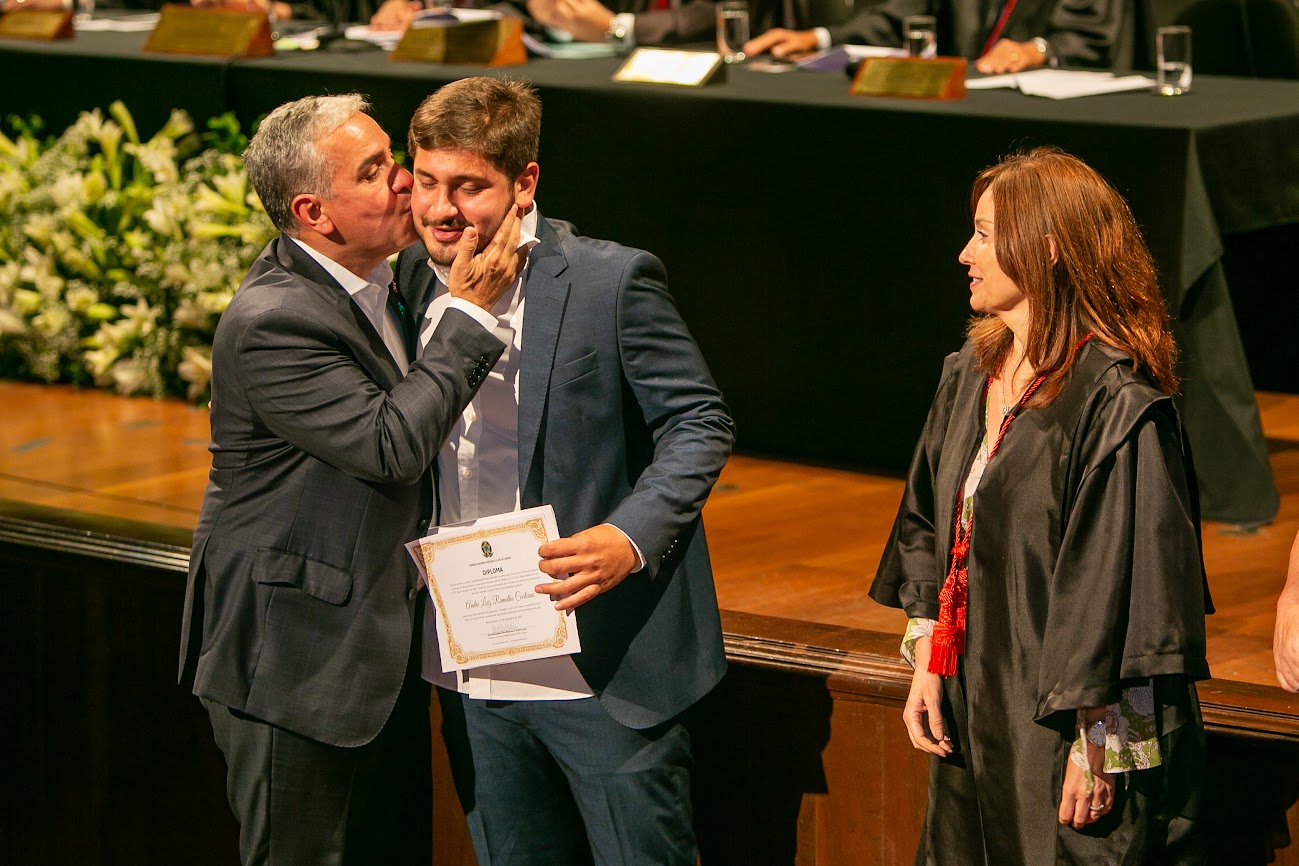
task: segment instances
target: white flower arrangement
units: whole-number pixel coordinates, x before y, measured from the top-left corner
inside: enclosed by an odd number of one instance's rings
[[[17,131],[12,139],[0,132],[0,376],[99,385],[125,394],[182,395],[195,403],[208,400],[212,334],[245,272],[275,232],[249,185],[238,151],[243,146],[237,125],[230,116],[211,121],[206,150],[188,115],[178,110],[152,138],[142,141],[127,107],[117,101],[105,117],[98,109],[85,113],[57,139],[41,140],[38,123],[10,121]]]

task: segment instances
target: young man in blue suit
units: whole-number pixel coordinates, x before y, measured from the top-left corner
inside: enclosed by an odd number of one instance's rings
[[[574,655],[442,674],[432,624],[425,624],[425,673],[440,686],[446,744],[480,864],[695,864],[696,846],[691,820],[689,736],[680,715],[719,681],[725,666],[716,598],[700,512],[732,448],[733,427],[722,397],[669,295],[663,265],[649,253],[579,236],[570,224],[541,218],[536,205],[540,103],[530,86],[507,80],[475,78],[449,84],[423,102],[412,121],[409,143],[415,178],[411,209],[425,249],[410,248],[399,258],[398,277],[425,310],[421,337],[436,340],[457,249],[473,231],[480,246],[517,226],[521,277],[480,320],[507,346],[437,456],[440,525],[545,504],[553,505],[561,538],[540,547],[541,569],[554,579],[536,588],[576,615],[582,650]]]
[[[432,512],[430,466],[449,431],[505,347],[474,319],[514,283],[518,261],[508,233],[483,248],[467,237],[449,272],[451,302],[427,351],[416,352],[415,322],[392,289],[387,258],[417,240],[410,219],[411,175],[393,161],[387,137],[354,95],[304,98],[274,110],[261,124],[245,155],[250,180],[281,235],[263,250],[221,319],[213,345],[212,467],[194,540],[181,640],[181,679],[202,699],[227,762],[229,802],[241,824],[240,851],[244,864],[317,864],[430,863],[431,826],[429,692],[418,673],[422,598],[404,542],[419,535]]]

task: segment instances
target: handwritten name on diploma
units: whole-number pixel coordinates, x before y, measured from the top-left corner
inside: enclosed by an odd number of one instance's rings
[[[431,535],[407,545],[427,584],[436,612],[437,631],[443,671],[574,653],[581,650],[574,616],[555,610],[550,596],[536,592],[534,587],[551,579],[538,569],[540,545],[559,537],[550,505],[478,519],[466,524],[437,528]]]
[[[500,595],[484,596],[479,599],[465,601],[466,610],[475,610],[491,608],[501,605],[522,601],[535,596],[536,592],[529,592],[522,590],[516,590],[512,594],[504,596]]]

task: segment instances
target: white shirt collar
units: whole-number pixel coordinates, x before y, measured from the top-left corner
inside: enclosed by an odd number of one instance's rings
[[[522,218],[520,224],[519,249],[525,249],[529,252],[540,242],[536,234],[538,222],[538,209],[535,199]],[[442,286],[449,286],[450,267],[441,265],[429,258],[428,262]]]
[[[371,286],[377,286],[386,291],[393,281],[393,274],[390,265],[386,260],[380,263],[369,275],[369,280],[361,278],[323,254],[294,237],[286,235],[316,261],[347,291],[350,296],[354,296]]]

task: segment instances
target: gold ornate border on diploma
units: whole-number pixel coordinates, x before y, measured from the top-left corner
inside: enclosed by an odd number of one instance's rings
[[[446,540],[435,539],[421,545],[428,582],[436,601],[438,614],[442,619],[447,637],[447,651],[458,664],[465,665],[471,662],[487,661],[494,658],[506,658],[551,647],[560,648],[567,642],[568,628],[564,612],[557,612],[557,623],[553,637],[532,644],[489,651],[466,650],[455,638],[450,621],[445,612],[445,607],[433,566],[436,550],[467,542],[479,542],[497,536],[526,528],[543,544],[549,540],[543,520],[537,516],[518,523],[490,529],[485,529]]]

